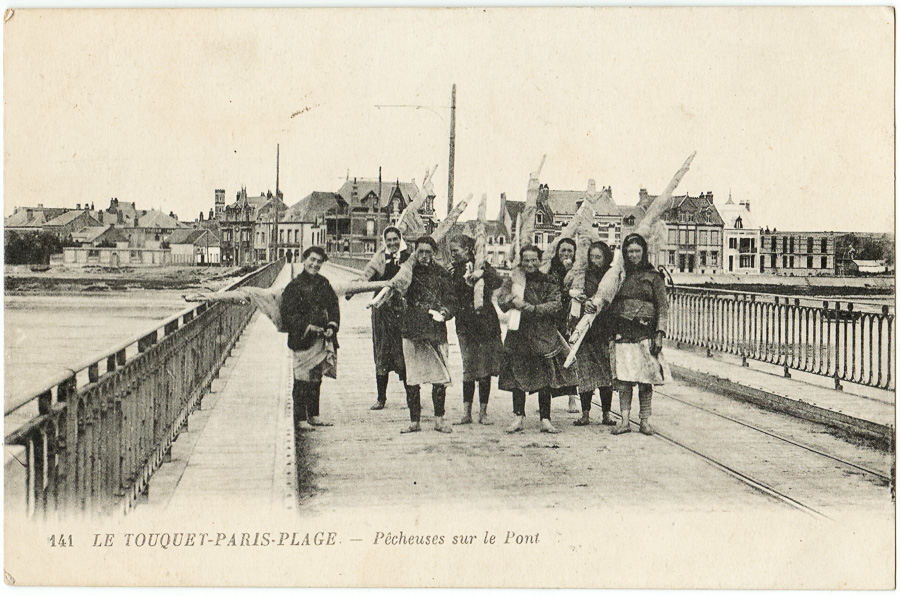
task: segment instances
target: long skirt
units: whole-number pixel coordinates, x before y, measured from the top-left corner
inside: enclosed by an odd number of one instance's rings
[[[463,368],[463,382],[470,382],[485,378],[500,375],[503,359],[503,345],[500,339],[499,335],[486,340],[461,334],[457,335],[459,342]]]
[[[585,341],[581,346],[577,354],[576,365],[578,377],[578,393],[591,392],[598,388],[612,386],[613,382],[609,341],[598,338],[593,341]]]
[[[527,393],[533,393],[545,388],[552,389],[577,385],[577,374],[574,367],[569,369],[563,367],[567,355],[563,351],[550,358],[531,353],[520,353],[506,350],[503,364],[498,384],[499,389],[507,391],[521,390]]]
[[[641,383],[655,385],[661,385],[671,380],[671,373],[662,353],[655,357],[650,353],[651,339],[645,339],[638,342],[628,342],[616,341],[613,353],[613,368],[617,381],[629,383]]]
[[[336,378],[336,368],[337,360],[333,342],[329,339],[319,338],[311,347],[304,350],[292,350],[292,364],[294,380],[317,383],[321,381],[323,375],[332,378]]]
[[[391,371],[402,373],[405,369],[405,365],[400,328],[400,321],[396,314],[385,307],[372,309],[372,327],[373,347],[376,375],[386,375]]]
[[[451,382],[450,372],[448,367],[449,357],[449,350],[447,342],[436,344],[428,341],[403,338],[402,343],[404,358],[406,365],[406,382],[409,386],[425,384],[432,384],[445,385]]]

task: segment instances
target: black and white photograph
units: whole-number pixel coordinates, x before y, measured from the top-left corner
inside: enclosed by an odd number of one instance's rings
[[[896,584],[895,12],[892,7],[793,7],[369,8],[6,8],[3,27],[4,407],[4,579],[7,586],[734,589],[895,590]]]

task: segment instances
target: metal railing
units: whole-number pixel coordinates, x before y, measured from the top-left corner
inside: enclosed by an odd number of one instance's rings
[[[98,514],[130,511],[147,493],[151,474],[171,456],[171,445],[187,424],[188,416],[196,409],[256,308],[248,304],[216,302],[193,305],[147,331],[71,369],[68,373],[52,379],[40,391],[8,400],[4,418],[27,416],[30,409],[35,414],[5,437],[6,445],[24,447],[25,486],[11,492],[9,466],[6,483],[7,511],[21,509],[26,516],[49,518],[58,514]],[[284,264],[279,261],[265,266],[230,285],[228,290],[243,286],[270,287]]]
[[[740,356],[745,364],[750,359],[781,366],[789,378],[791,369],[833,378],[837,390],[846,382],[890,390],[896,389],[892,374],[895,350],[894,327],[895,314],[892,306],[839,300],[826,300],[766,294],[710,290],[673,285],[669,290],[669,314],[667,337],[677,343]]]

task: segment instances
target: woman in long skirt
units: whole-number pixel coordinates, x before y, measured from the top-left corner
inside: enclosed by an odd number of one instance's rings
[[[454,314],[454,299],[450,286],[450,274],[433,260],[438,245],[429,235],[416,240],[413,258],[415,262],[412,272],[412,279],[406,295],[401,327],[402,343],[407,372],[407,403],[409,408],[410,426],[400,432],[416,432],[420,430],[420,384],[431,384],[435,430],[447,433],[452,432],[452,427],[444,422],[446,387],[451,381],[448,364],[449,354],[446,327],[446,323]]]
[[[595,390],[599,393],[602,411],[602,425],[615,425],[610,415],[613,383],[610,359],[610,337],[605,315],[601,314],[596,318],[588,331],[578,352],[577,359],[578,388],[583,416],[573,424],[577,426],[586,426],[590,424],[590,415],[593,395]],[[603,276],[609,268],[612,260],[612,251],[602,240],[590,244],[587,267],[585,274],[584,293],[577,299],[585,305],[585,312],[591,314],[596,313],[596,307],[589,299],[596,291]]]
[[[400,330],[401,325],[400,320],[401,311],[395,298],[378,308],[373,308],[371,312],[373,349],[376,372],[376,381],[377,399],[371,410],[383,410],[386,404],[389,373],[394,371],[406,387],[406,372]],[[383,233],[385,248],[383,254],[376,255],[367,265],[360,278],[363,281],[384,281],[392,279],[400,269],[400,265],[409,258],[410,253],[402,239],[400,230],[393,226],[388,226]]]
[[[494,291],[502,285],[502,280],[493,267],[485,262],[482,271],[474,271],[474,239],[464,235],[451,237],[449,248],[453,263],[451,274],[457,310],[456,315],[456,326],[463,366],[463,397],[464,413],[458,424],[471,424],[476,380],[478,383],[480,408],[478,424],[492,424],[486,415],[491,389],[491,378],[500,374],[503,347],[498,316],[491,299]],[[475,287],[479,279],[484,281],[481,309],[475,310],[474,297]]]
[[[567,346],[557,327],[562,305],[559,286],[555,279],[539,271],[541,252],[536,246],[528,245],[520,249],[520,262],[525,272],[526,284],[523,298],[512,295],[505,284],[497,303],[503,311],[515,308],[522,310],[519,329],[515,331],[508,331],[504,343],[504,360],[499,382],[500,389],[513,392],[513,409],[516,420],[507,432],[518,432],[524,430],[526,394],[538,392],[541,432],[555,433],[559,431],[550,423],[551,391],[578,384],[575,372],[565,368],[563,364],[568,353]]]
[[[644,238],[636,234],[629,234],[622,243],[625,260],[625,279],[610,308],[611,321],[615,328],[614,369],[620,401],[621,422],[613,430],[613,435],[630,432],[630,413],[634,386],[637,385],[640,405],[640,432],[649,435],[653,433],[649,423],[653,385],[661,385],[672,377],[661,353],[667,322],[668,305],[665,285],[661,276],[648,262],[648,247]]]
[[[340,325],[340,315],[337,297],[329,281],[318,272],[328,257],[322,247],[314,246],[303,252],[303,271],[287,285],[283,292],[280,312],[283,325],[288,333],[288,346],[293,352],[293,407],[295,428],[300,431],[314,430],[314,426],[332,426],[319,418],[320,392],[323,375],[336,378],[336,351],[338,347],[336,335]]]
[[[569,275],[574,263],[576,251],[576,241],[571,238],[562,238],[556,246],[556,253],[551,260],[549,275],[554,278],[559,286],[562,305],[556,326],[564,337],[568,336],[567,325],[571,302],[569,291],[572,281]],[[573,413],[578,412],[577,406],[576,387],[572,385],[555,389],[551,392],[553,397],[568,396],[568,412]]]

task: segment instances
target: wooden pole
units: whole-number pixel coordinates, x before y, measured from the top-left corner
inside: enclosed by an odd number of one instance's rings
[[[453,83],[451,94],[450,136],[449,141],[448,185],[447,208],[448,215],[453,210],[455,159],[455,122],[456,100],[456,85]]]

